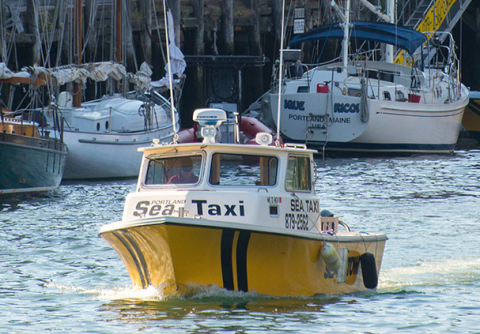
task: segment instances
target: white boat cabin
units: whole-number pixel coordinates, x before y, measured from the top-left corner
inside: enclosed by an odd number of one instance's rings
[[[286,145],[282,147],[268,146],[271,141],[271,135],[262,133],[258,135],[258,145],[225,144],[210,142],[212,138],[205,138],[204,143],[195,143],[172,145],[155,144],[151,147],[142,149],[144,155],[136,192],[128,195],[124,212],[123,221],[142,219],[153,219],[165,216],[197,218],[263,226],[268,226],[272,228],[307,231],[337,230],[338,219],[327,220],[321,227],[319,200],[315,193],[316,169],[312,154],[317,151],[306,149],[305,145]],[[213,137],[215,132],[210,131]]]

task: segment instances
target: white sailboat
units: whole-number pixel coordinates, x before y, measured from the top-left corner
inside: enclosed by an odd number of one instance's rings
[[[349,22],[348,0],[346,0],[346,13],[342,15],[344,22],[314,29],[297,36],[290,41],[290,46],[297,47],[308,41],[332,39],[343,39],[343,53],[341,62],[335,61],[310,67],[300,76],[287,78],[281,87],[282,100],[278,101],[278,82],[262,98],[264,120],[270,119],[281,124],[281,133],[285,140],[303,143],[322,152],[339,153],[343,152],[372,154],[451,153],[456,144],[465,107],[468,102],[468,89],[459,81],[459,63],[455,53],[455,46],[452,36],[448,34],[446,43],[437,43],[438,34],[434,32],[422,33],[397,26],[391,23]],[[387,49],[388,57],[378,60],[382,54],[378,49],[363,50],[366,46],[365,41],[383,43],[407,52],[414,66],[393,62],[393,53]],[[286,55],[287,67],[299,59],[300,51],[291,49]],[[364,43],[352,53],[348,52],[349,45],[353,46],[358,41]],[[278,119],[275,112],[280,103],[281,112]]]
[[[142,65],[139,76],[128,75],[130,80],[135,79],[136,91],[132,97],[121,94],[106,95],[101,99],[81,103],[81,94],[75,94],[65,91],[60,93],[56,102],[58,108],[65,120],[64,139],[69,148],[69,152],[64,175],[64,179],[91,179],[130,178],[138,176],[138,166],[141,161],[141,154],[136,151],[150,142],[155,138],[162,142],[171,142],[179,125],[179,115],[170,102],[157,93],[156,103],[144,96],[144,91],[149,87],[151,71],[147,64]],[[110,79],[118,81],[127,79],[127,73],[125,68],[121,63],[121,46],[117,46],[117,62],[105,62],[71,65],[53,69],[35,68],[34,71],[44,71],[56,79],[57,85],[72,82],[77,85],[73,92],[80,91],[87,78],[96,81],[103,81]],[[82,59],[82,51],[81,42],[75,43],[77,59]],[[77,15],[81,15],[81,1],[76,1],[78,8]],[[122,1],[117,0],[117,11],[122,9]],[[121,34],[121,25],[117,24],[116,35]],[[77,38],[82,34],[76,33]],[[117,14],[117,18],[122,16]]]
[[[164,104],[160,106],[137,99],[129,99],[123,96],[117,95],[100,100],[85,102],[78,108],[72,107],[68,100],[68,95],[62,95],[59,100],[59,109],[65,119],[64,139],[69,149],[64,179],[93,179],[116,178],[129,178],[138,176],[138,165],[141,160],[141,154],[137,152],[138,148],[143,147],[155,138],[163,142],[171,142],[174,134],[169,102],[164,99]],[[178,125],[179,117],[175,110],[174,117],[175,121]]]

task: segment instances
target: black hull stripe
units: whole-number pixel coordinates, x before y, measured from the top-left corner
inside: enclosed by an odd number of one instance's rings
[[[140,264],[134,251],[131,246],[127,241],[120,233],[121,232],[112,232],[115,237],[123,244],[130,254],[130,255],[135,263],[137,270],[139,274],[142,286],[145,290],[146,286],[145,279]]]
[[[241,291],[248,292],[247,266],[247,253],[249,241],[251,233],[250,232],[242,231],[239,236],[237,244],[237,251],[236,256],[237,266],[237,270],[238,290]]]
[[[133,247],[141,264],[147,287],[151,285],[151,281],[149,272],[144,255],[137,243],[131,234],[128,230],[123,230],[125,231],[122,231],[124,235]]]
[[[223,287],[228,290],[234,290],[233,268],[232,261],[232,251],[233,243],[235,232],[235,230],[229,229],[224,229],[222,234],[221,241],[221,263],[223,282]]]

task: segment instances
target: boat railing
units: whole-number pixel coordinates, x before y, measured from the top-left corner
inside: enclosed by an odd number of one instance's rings
[[[447,75],[449,100],[452,101],[458,100],[461,94],[461,85],[459,77],[460,69],[460,64],[456,54],[456,47],[454,39],[451,33],[447,32],[432,31],[423,32],[428,37],[428,42],[424,46],[422,52],[423,56],[428,62],[423,66],[427,70],[433,70],[434,75],[430,76],[430,81],[436,75]],[[435,73],[441,71],[441,74],[437,74]]]
[[[329,64],[334,63],[339,61],[340,57],[321,63],[309,63],[297,62],[293,64],[290,62],[284,62],[286,66],[284,66],[284,73],[283,77],[285,81],[291,80],[302,79],[306,79],[308,88],[310,86],[314,73],[318,68]],[[279,82],[279,68],[278,63],[273,65],[272,76],[271,89],[274,93],[277,91]],[[293,72],[292,69],[296,69]]]
[[[328,92],[333,92],[334,89],[340,89],[343,95],[355,96],[360,97],[363,90],[372,99],[379,98],[382,93],[382,89],[386,87],[392,88],[394,93],[400,91],[404,94],[415,94],[419,92],[419,83],[424,80],[417,74],[407,74],[400,71],[383,70],[378,68],[366,67],[362,61],[358,63],[352,63],[349,67],[348,72],[349,78],[355,77],[359,78],[358,82],[348,82],[344,80],[335,80],[335,74],[342,71],[342,66],[337,65],[325,68],[333,73],[328,80],[323,83],[330,85]],[[406,101],[406,97],[395,96],[397,101]],[[387,82],[391,82],[391,86],[388,86]],[[397,95],[401,95],[399,92]]]
[[[428,103],[433,100],[427,97],[427,95],[432,97],[433,99],[444,98],[446,104],[447,103],[458,100],[461,94],[461,84],[457,74],[459,73],[457,60],[450,64],[445,66],[432,66],[426,68],[425,71],[420,71],[416,68],[412,68],[409,73],[402,71],[392,71],[375,68],[363,67],[360,62],[357,76],[365,78],[365,86],[367,94],[370,99],[382,98],[387,100],[390,99],[399,102],[414,102],[419,103],[420,95],[424,96],[423,103]],[[349,84],[345,84],[344,92],[348,95],[358,95],[361,88],[362,88],[360,83],[353,87]],[[442,81],[446,82],[447,86],[446,91],[447,95],[445,99],[438,83]],[[335,86],[339,87],[343,82],[340,81],[336,82],[332,82],[332,87]],[[390,97],[381,95],[384,94],[390,93]],[[451,68],[445,69],[446,66]],[[339,69],[331,69],[334,71]],[[391,85],[387,84],[391,81]],[[357,74],[350,74],[355,76]]]
[[[344,227],[345,228],[347,232],[351,232],[350,228],[347,224],[340,220],[338,220],[338,224]]]
[[[331,75],[323,76],[323,83],[329,86],[328,92],[332,93],[338,89],[345,95],[361,97],[363,90],[370,99],[382,99],[403,102],[426,103],[439,98],[444,98],[446,103],[457,100],[460,95],[461,85],[457,76],[459,72],[458,61],[454,52],[454,44],[450,44],[440,47],[447,51],[445,59],[451,62],[446,65],[440,62],[428,64],[422,72],[416,67],[397,66],[398,70],[393,71],[384,67],[370,66],[366,54],[361,52],[349,63],[347,71],[347,78],[358,77],[359,81],[349,82],[343,79],[339,79],[338,74],[344,70],[342,65],[338,63],[327,62],[323,64],[303,64],[295,65],[305,69],[302,75],[303,84],[298,89],[304,92],[313,92],[317,88],[310,85],[320,83],[313,78],[318,70],[331,71]],[[442,94],[439,90],[438,81],[443,77],[447,79],[446,97],[442,97]],[[278,88],[278,80],[273,82],[272,91],[276,92]],[[298,77],[286,78],[284,85],[290,80],[298,80]],[[362,85],[361,78],[365,79]],[[373,60],[370,64],[376,64]]]

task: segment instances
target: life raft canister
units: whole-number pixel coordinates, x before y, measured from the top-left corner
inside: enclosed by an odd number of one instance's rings
[[[323,245],[320,250],[320,254],[326,265],[329,270],[334,272],[338,270],[341,266],[342,262],[335,248],[335,247],[328,243],[323,243]]]
[[[373,289],[377,287],[378,283],[378,277],[376,267],[375,258],[372,253],[365,253],[360,256],[361,267],[364,286],[368,289]]]

